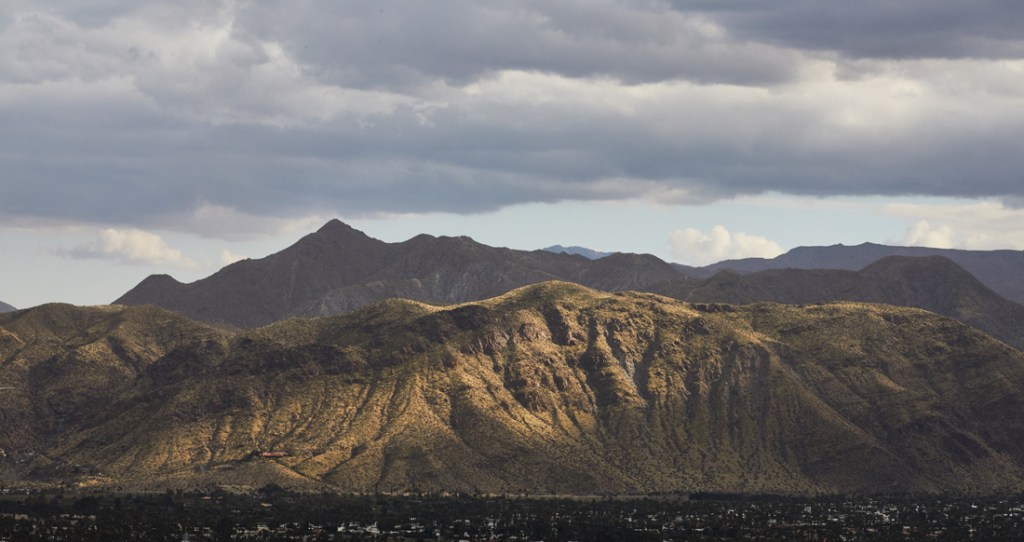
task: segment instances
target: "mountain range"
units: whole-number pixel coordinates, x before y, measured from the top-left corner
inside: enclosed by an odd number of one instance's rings
[[[878,246],[799,248],[774,260],[745,260],[698,271],[639,254],[587,255],[488,247],[467,237],[418,236],[398,244],[376,240],[335,219],[277,254],[236,263],[188,285],[165,275],[150,276],[107,308],[48,305],[0,316],[0,479],[150,489],[228,485],[255,487],[272,482],[296,488],[365,491],[431,490],[516,493],[749,492],[992,492],[1024,489],[1024,307],[997,294],[953,260],[942,256],[881,256],[854,270],[779,268],[785,262],[854,265]],[[1005,254],[988,254],[989,261],[1007,262]]]
[[[580,255],[592,260],[600,259],[614,254],[610,252],[602,252],[587,248],[578,246],[570,246],[554,245],[542,249],[545,251],[555,253],[563,253]]]
[[[226,484],[255,487],[271,482],[294,487],[363,491],[445,490],[500,493],[625,493],[654,491],[809,492],[949,491],[986,493],[1024,488],[1024,353],[945,316],[916,309],[849,302],[811,305],[686,303],[650,293],[606,293],[563,282],[543,282],[483,301],[442,307],[408,300],[389,300],[334,317],[289,319],[256,329],[236,330],[199,323],[157,307],[47,305],[0,316],[0,479],[161,490]]]
[[[0,313],[10,312],[16,310],[15,307],[12,306],[1,301],[0,302]]]
[[[772,269],[828,269],[859,270],[885,257],[892,256],[918,257],[941,256],[956,262],[984,284],[1002,296],[1019,303],[1024,303],[1024,274],[1019,271],[1024,268],[1024,251],[1008,250],[979,251],[922,247],[889,246],[870,243],[864,243],[856,246],[838,245],[818,247],[797,247],[773,259],[753,258],[723,261],[704,267],[692,267],[676,264],[672,264],[683,273],[697,278],[707,278],[722,270],[728,269],[742,273],[748,273]]]
[[[721,302],[743,304],[766,301],[791,304],[825,303],[843,301],[867,302],[920,308],[954,318],[986,332],[1018,349],[1024,349],[1024,306],[1001,297],[951,260],[941,256],[917,257],[887,256],[857,271],[826,269],[773,269],[745,274],[726,269],[705,280],[681,279],[655,287],[653,291],[681,300],[695,302]]]
[[[185,285],[166,275],[151,276],[117,300],[115,304],[161,306],[197,320],[240,327],[259,326],[293,316],[332,316],[391,298],[403,298],[437,304],[461,303],[496,296],[518,287],[549,280],[563,280],[606,291],[638,290],[659,293],[685,301],[743,303],[766,301],[797,304],[848,301],[882,303],[926,309],[970,324],[1017,348],[1024,348],[1024,306],[999,296],[951,260],[940,256],[922,257],[888,256],[857,271],[787,268],[742,274],[727,268],[704,280],[688,276],[655,256],[617,253],[593,260],[581,256],[547,251],[522,251],[486,246],[467,237],[435,237],[423,234],[401,243],[387,243],[370,237],[334,219],[284,250],[261,259],[237,262],[204,279]],[[793,251],[797,256],[816,252],[808,249]],[[841,248],[826,247],[829,254]]]
[[[524,285],[549,280],[564,280],[603,290],[640,290],[681,276],[670,264],[650,255],[616,254],[594,261],[581,256],[537,250],[530,252],[485,246],[467,237],[435,237],[423,234],[400,243],[387,243],[370,237],[335,219],[286,249],[261,259],[239,261],[204,279],[185,285],[166,275],[150,276],[113,303],[130,305],[151,304],[173,310],[194,319],[246,327],[259,326],[291,316],[322,316],[339,314],[394,297],[444,304],[484,299]]]

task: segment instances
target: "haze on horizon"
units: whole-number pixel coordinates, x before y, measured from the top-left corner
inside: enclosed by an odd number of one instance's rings
[[[0,300],[22,308],[49,301],[106,304],[152,272],[194,281],[239,258],[269,255],[336,216],[377,238],[398,242],[419,233],[467,235],[488,244],[529,250],[559,243],[607,251],[649,252],[671,261],[695,265],[744,256],[771,256],[798,245],[872,242],[977,249],[1024,248],[1024,151],[1024,5],[999,1],[859,2],[794,0],[769,9],[759,2],[654,1],[512,2],[163,2],[13,0],[0,6]]]

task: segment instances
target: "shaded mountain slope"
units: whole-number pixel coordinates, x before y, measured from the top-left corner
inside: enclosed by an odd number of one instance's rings
[[[923,257],[932,256],[943,256],[955,262],[992,290],[1009,299],[1024,304],[1024,251],[1005,250],[979,251],[917,247],[888,246],[869,243],[855,246],[836,245],[821,247],[797,247],[773,259],[753,258],[725,261],[700,268],[677,265],[676,269],[687,275],[706,278],[723,269],[730,269],[743,273],[748,273],[772,269],[796,268],[801,269],[832,269],[859,270],[884,257],[891,256]]]
[[[684,301],[737,303],[742,304],[764,301],[799,304],[851,301],[881,303],[920,308],[954,318],[988,333],[1019,349],[1024,348],[1024,306],[1005,299],[986,287],[968,272],[949,259],[940,256],[924,257],[884,257],[860,271],[829,270],[774,269],[744,275],[726,270],[702,282],[681,280],[656,288],[658,292]]]
[[[154,362],[177,348],[207,337],[218,337],[219,333],[175,314],[152,307],[115,308],[111,307],[80,308],[68,305],[52,304],[0,316],[0,387],[7,388],[0,392],[0,449],[45,450],[54,444],[54,438],[66,428],[87,424],[107,408],[120,389],[131,384]]]
[[[563,253],[580,255],[592,260],[599,259],[614,254],[609,252],[604,252],[598,251],[584,247],[576,246],[572,246],[552,245],[543,249],[544,251],[556,253]]]
[[[848,303],[802,307],[770,304],[694,306],[651,294],[605,294],[562,282],[546,282],[477,303],[444,307],[394,299],[338,317],[287,320],[262,328],[228,334],[153,308],[82,308],[47,306],[0,318],[0,379],[12,388],[0,396],[0,464],[7,479],[62,479],[160,489],[222,483],[254,485],[274,481],[294,486],[366,491],[435,490],[571,493],[704,490],[762,492],[853,491],[993,491],[1024,486],[1024,354],[952,320],[915,309]],[[55,392],[56,383],[75,374],[94,374],[85,382],[110,382]],[[63,409],[62,397],[89,407],[88,416],[76,417]],[[287,452],[270,459],[253,456],[258,450]]]
[[[455,303],[492,297],[523,285],[554,279],[566,280],[605,290],[638,289],[677,278],[681,275],[670,265],[652,256],[617,254],[593,261],[580,256],[539,251],[528,252],[487,246],[466,237],[435,237],[423,234],[401,243],[386,243],[372,238],[334,219],[285,250],[261,259],[237,262],[204,279],[185,285],[165,275],[150,276],[114,303],[130,305],[150,304],[173,310],[194,319],[246,327],[262,325],[291,316],[324,316],[338,314],[388,298],[399,297],[434,303]]]
[[[261,259],[235,262],[207,278],[188,284],[183,284],[166,275],[150,276],[114,303],[129,305],[150,304],[166,308],[198,320],[248,326],[260,325],[285,317],[293,308],[315,300],[324,292],[363,280],[382,267],[392,258],[394,246],[374,239],[334,219],[314,233],[307,235],[291,246],[279,252]]]
[[[11,312],[16,310],[16,308],[12,306],[1,301],[0,302],[0,313]]]

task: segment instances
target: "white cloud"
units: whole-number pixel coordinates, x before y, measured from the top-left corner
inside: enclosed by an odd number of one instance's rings
[[[245,259],[245,256],[239,255],[232,252],[226,249],[224,249],[221,254],[221,261],[222,265],[229,265],[238,261]]]
[[[78,259],[90,259],[111,260],[131,264],[142,264],[160,266],[170,266],[190,269],[198,267],[195,262],[183,255],[180,250],[172,248],[157,234],[137,229],[119,229],[109,228],[103,230],[96,241],[80,245],[68,250],[62,250],[57,252],[67,257]]]
[[[888,215],[903,218],[913,222],[903,239],[904,244],[975,250],[1011,249],[1024,250],[1024,209],[1011,207],[998,200],[988,199],[968,203],[954,202],[911,204],[891,204],[884,207],[882,212]]]
[[[937,248],[954,248],[954,232],[949,226],[943,225],[934,227],[926,220],[920,220],[912,226],[908,228],[902,244],[909,246],[917,246]]]
[[[740,232],[731,233],[723,225],[715,225],[708,234],[691,227],[675,231],[668,237],[671,253],[682,262],[693,265],[705,265],[724,260],[751,257],[771,258],[784,252],[779,244],[769,239]]]
[[[312,124],[343,118],[392,114],[398,106],[425,106],[416,98],[383,91],[368,91],[322,84],[304,73],[304,68],[275,41],[260,40],[236,24],[237,13],[231,1],[221,5],[211,4],[204,9],[184,9],[172,5],[154,5],[109,20],[100,26],[84,25],[57,11],[27,8],[15,13],[7,27],[0,29],[0,85],[11,82],[13,90],[34,90],[58,84],[78,86],[80,92],[115,81],[128,86],[134,100],[145,100],[154,110],[170,117],[178,116],[202,124],[256,123],[279,127]]]

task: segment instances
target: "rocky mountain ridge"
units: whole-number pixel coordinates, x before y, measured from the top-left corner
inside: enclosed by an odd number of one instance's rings
[[[954,318],[988,333],[1019,349],[1024,349],[1024,306],[1001,297],[951,260],[941,256],[919,257],[887,256],[858,271],[827,269],[771,269],[744,275],[727,269],[703,281],[681,279],[652,289],[657,292],[680,300],[694,302],[720,302],[740,304],[767,302],[794,304],[825,303],[843,301],[878,303],[919,308]]]
[[[372,303],[396,297],[443,304],[485,299],[524,285],[558,279],[610,291],[641,289],[679,277],[679,273],[665,262],[651,255],[615,254],[593,261],[577,255],[539,251],[530,252],[486,246],[466,237],[435,237],[422,234],[400,243],[388,243],[374,239],[335,219],[286,249],[261,259],[239,261],[204,279],[185,285],[164,274],[149,277],[113,303],[130,305],[151,304],[173,310],[194,319],[246,327],[262,325],[291,316],[324,316],[344,313]]]
[[[816,303],[842,301],[861,301],[923,308],[968,323],[1018,348],[1024,348],[1024,307],[999,296],[950,260],[942,257],[886,257],[858,271],[778,269],[743,275],[727,269],[705,279],[689,278],[655,256],[615,253],[593,261],[578,255],[540,251],[529,252],[486,246],[467,237],[438,237],[420,235],[401,243],[386,243],[372,238],[334,219],[290,247],[262,259],[237,262],[204,279],[184,285],[165,275],[151,276],[115,302],[125,305],[154,304],[198,320],[241,327],[260,326],[292,316],[327,316],[341,314],[394,297],[444,305],[494,297],[524,285],[557,279],[608,291],[645,290],[689,301],[743,303],[766,301],[786,303]]]
[[[722,270],[728,269],[742,273],[750,273],[772,269],[835,269],[857,271],[885,257],[892,256],[918,257],[941,256],[956,262],[988,287],[1002,296],[1018,303],[1024,303],[1024,274],[1020,273],[1024,266],[1024,251],[1012,250],[981,251],[919,247],[890,246],[870,243],[852,246],[839,244],[830,246],[798,247],[772,259],[756,258],[723,261],[704,267],[692,267],[674,264],[676,268],[685,274],[700,278],[707,278]]]
[[[661,491],[814,492],[943,491],[991,492],[1024,487],[1024,354],[956,321],[919,310],[871,304],[782,305],[688,304],[649,293],[603,293],[563,282],[545,282],[481,302],[442,307],[394,299],[333,318],[292,319],[244,332],[217,329],[153,307],[80,308],[54,304],[0,316],[0,380],[10,388],[0,393],[0,474],[6,480],[55,481],[156,489],[230,484],[258,486],[271,481],[293,487],[364,491],[436,490],[505,493],[620,493]]]
[[[612,252],[603,252],[580,246],[571,246],[554,245],[543,248],[544,251],[555,253],[563,253],[580,255],[592,260],[603,258],[612,255]]]

